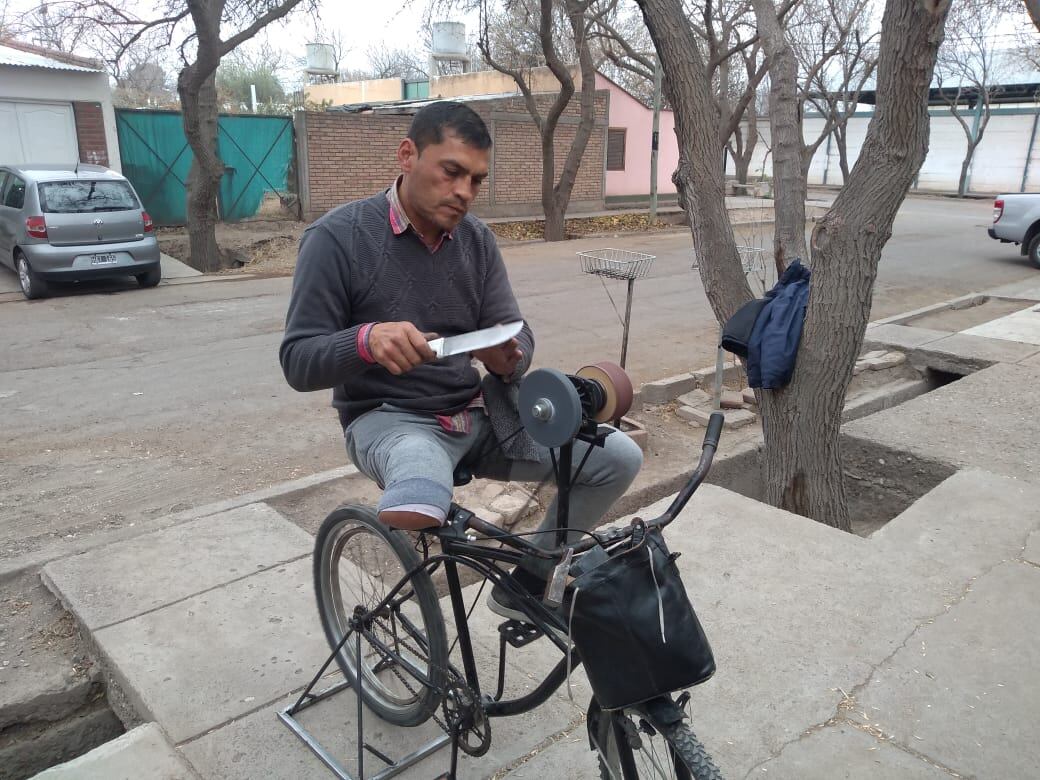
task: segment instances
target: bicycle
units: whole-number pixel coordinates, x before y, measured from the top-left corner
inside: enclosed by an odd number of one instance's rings
[[[616,375],[592,379],[538,368],[535,381],[520,385],[521,416],[536,440],[557,442],[558,528],[555,548],[543,549],[480,518],[454,502],[444,526],[410,534],[384,526],[370,507],[340,506],[322,524],[315,542],[314,575],[320,617],[332,654],[295,705],[284,711],[291,715],[326,695],[309,692],[334,659],[358,697],[358,767],[362,776],[365,749],[388,766],[375,777],[388,777],[442,747],[444,739],[396,762],[363,741],[362,702],[385,721],[401,726],[417,726],[434,717],[451,743],[450,769],[441,777],[455,778],[459,750],[476,757],[485,754],[491,745],[490,719],[527,712],[545,703],[583,659],[568,637],[568,626],[558,608],[567,601],[566,577],[588,559],[647,542],[648,535],[672,522],[706,477],[719,441],[723,419],[717,411],[710,420],[697,467],[666,511],[658,518],[592,532],[575,543],[565,544],[573,442],[581,439],[595,446],[613,432],[599,425],[617,412],[607,400],[616,396],[609,385]],[[721,780],[721,773],[686,722],[689,692],[660,694],[615,710],[601,706],[594,686],[587,714],[590,748],[598,751],[601,776],[605,779],[663,777]],[[497,693],[481,693],[459,573],[460,565],[509,590],[527,620],[505,620],[500,626]],[[503,699],[506,647],[518,648],[543,637],[557,646],[563,657],[533,691],[514,699]],[[451,664],[445,622],[431,575],[442,569],[452,610],[463,670]],[[502,564],[523,568],[549,580],[544,602],[517,584]],[[283,714],[283,718],[341,779],[350,776]],[[456,485],[469,481],[464,469],[456,471]],[[578,596],[571,593],[571,620]]]

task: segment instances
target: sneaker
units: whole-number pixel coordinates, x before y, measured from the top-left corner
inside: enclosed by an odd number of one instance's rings
[[[489,595],[487,601],[488,606],[491,611],[503,617],[523,622],[528,622],[528,618],[521,608],[516,597],[506,588],[496,584]],[[546,581],[520,568],[515,568],[511,574],[515,582],[530,594],[538,598],[543,596],[546,586]]]
[[[496,584],[487,598],[487,605],[490,610],[499,616],[530,625],[530,620],[521,607],[513,593],[501,586]],[[514,580],[523,588],[535,597],[542,599],[546,586],[546,581],[522,569],[516,568],[512,573]],[[553,628],[554,633],[561,637],[566,639],[566,632]],[[553,613],[557,611],[550,609]]]

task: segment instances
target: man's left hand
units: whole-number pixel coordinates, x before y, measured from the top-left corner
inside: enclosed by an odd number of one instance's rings
[[[483,363],[487,370],[505,379],[512,375],[523,355],[516,339],[510,339],[509,341],[497,346],[482,349],[472,352],[472,356]]]

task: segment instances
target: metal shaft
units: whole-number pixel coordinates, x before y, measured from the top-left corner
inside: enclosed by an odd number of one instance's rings
[[[629,334],[631,311],[634,288],[634,279],[629,278],[627,284],[627,296],[626,309],[623,327],[623,339],[620,363],[620,368],[625,368],[626,362]]]

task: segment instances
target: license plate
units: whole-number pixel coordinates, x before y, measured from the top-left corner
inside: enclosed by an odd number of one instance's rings
[[[91,256],[91,265],[97,266],[100,265],[109,265],[117,263],[118,261],[117,255],[113,253],[108,253],[106,254],[96,254]]]

